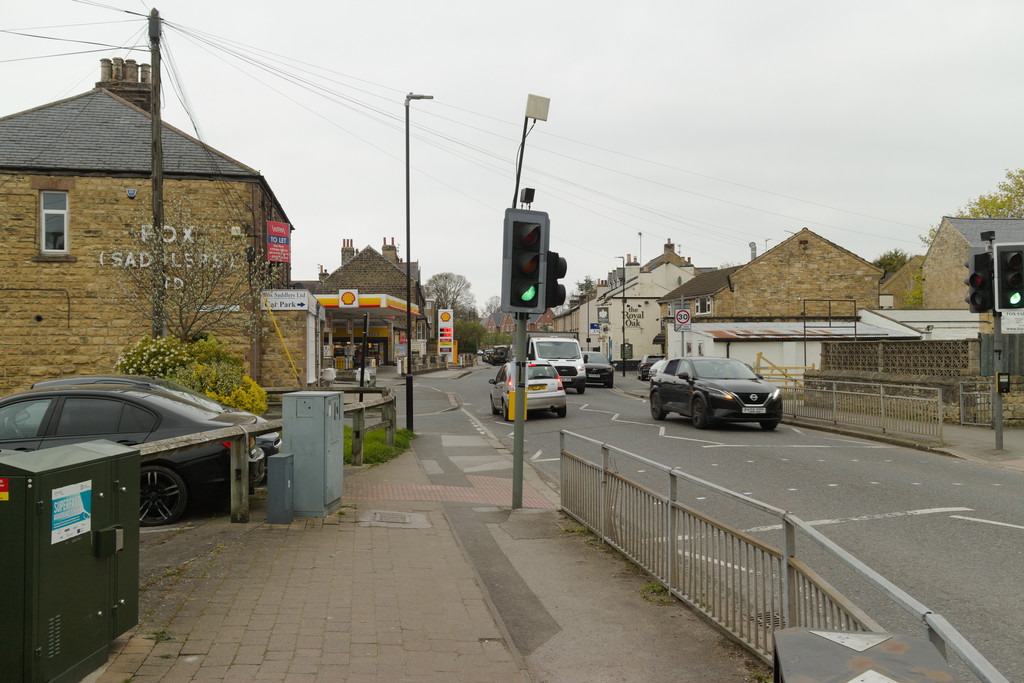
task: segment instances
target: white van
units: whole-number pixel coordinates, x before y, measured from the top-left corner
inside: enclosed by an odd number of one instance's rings
[[[548,361],[558,372],[566,389],[572,387],[580,394],[584,393],[586,386],[586,373],[581,348],[576,338],[572,337],[548,336],[531,336],[528,340],[527,360],[540,359]]]

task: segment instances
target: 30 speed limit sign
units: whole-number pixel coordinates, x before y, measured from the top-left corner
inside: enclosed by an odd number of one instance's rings
[[[691,319],[690,310],[687,308],[679,308],[675,314],[675,332],[690,330],[690,323]]]

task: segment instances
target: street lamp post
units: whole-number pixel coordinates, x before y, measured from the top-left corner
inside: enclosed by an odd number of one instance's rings
[[[405,369],[406,377],[406,428],[410,431],[414,431],[413,416],[413,377],[410,370],[412,334],[412,318],[411,309],[412,305],[411,241],[410,180],[410,127],[409,122],[410,100],[434,99],[431,95],[408,93],[405,99],[405,142],[406,162],[405,166],[406,212],[406,269],[407,273],[406,306],[407,310],[406,321],[406,365]]]
[[[625,291],[626,275],[625,270],[626,260],[624,256],[618,256],[622,261],[622,267],[620,284],[621,290],[621,320],[622,340],[620,346],[620,357],[622,360],[622,376],[626,377],[626,360],[623,353],[625,345]]]

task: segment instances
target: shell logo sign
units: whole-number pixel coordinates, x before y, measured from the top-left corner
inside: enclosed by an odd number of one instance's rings
[[[339,308],[355,308],[359,307],[359,298],[357,289],[345,289],[339,290],[338,299],[338,304]]]
[[[438,328],[438,353],[452,355],[454,352],[453,327],[454,309],[439,309],[438,314],[439,321]]]

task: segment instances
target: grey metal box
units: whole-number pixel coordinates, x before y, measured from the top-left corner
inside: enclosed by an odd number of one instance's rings
[[[294,519],[294,490],[293,486],[294,472],[294,456],[288,452],[269,457],[267,464],[267,522],[274,524],[288,524]]]
[[[302,391],[285,394],[282,398],[282,423],[283,439],[282,452],[292,453],[294,459],[293,492],[294,515],[298,517],[324,517],[338,509],[343,489],[344,461],[344,393],[336,391]]]
[[[106,662],[108,644],[136,624],[138,617],[139,530],[138,517],[140,469],[138,450],[107,441],[92,442],[0,456],[0,582],[4,587],[0,595],[0,679],[16,681],[77,681]]]

